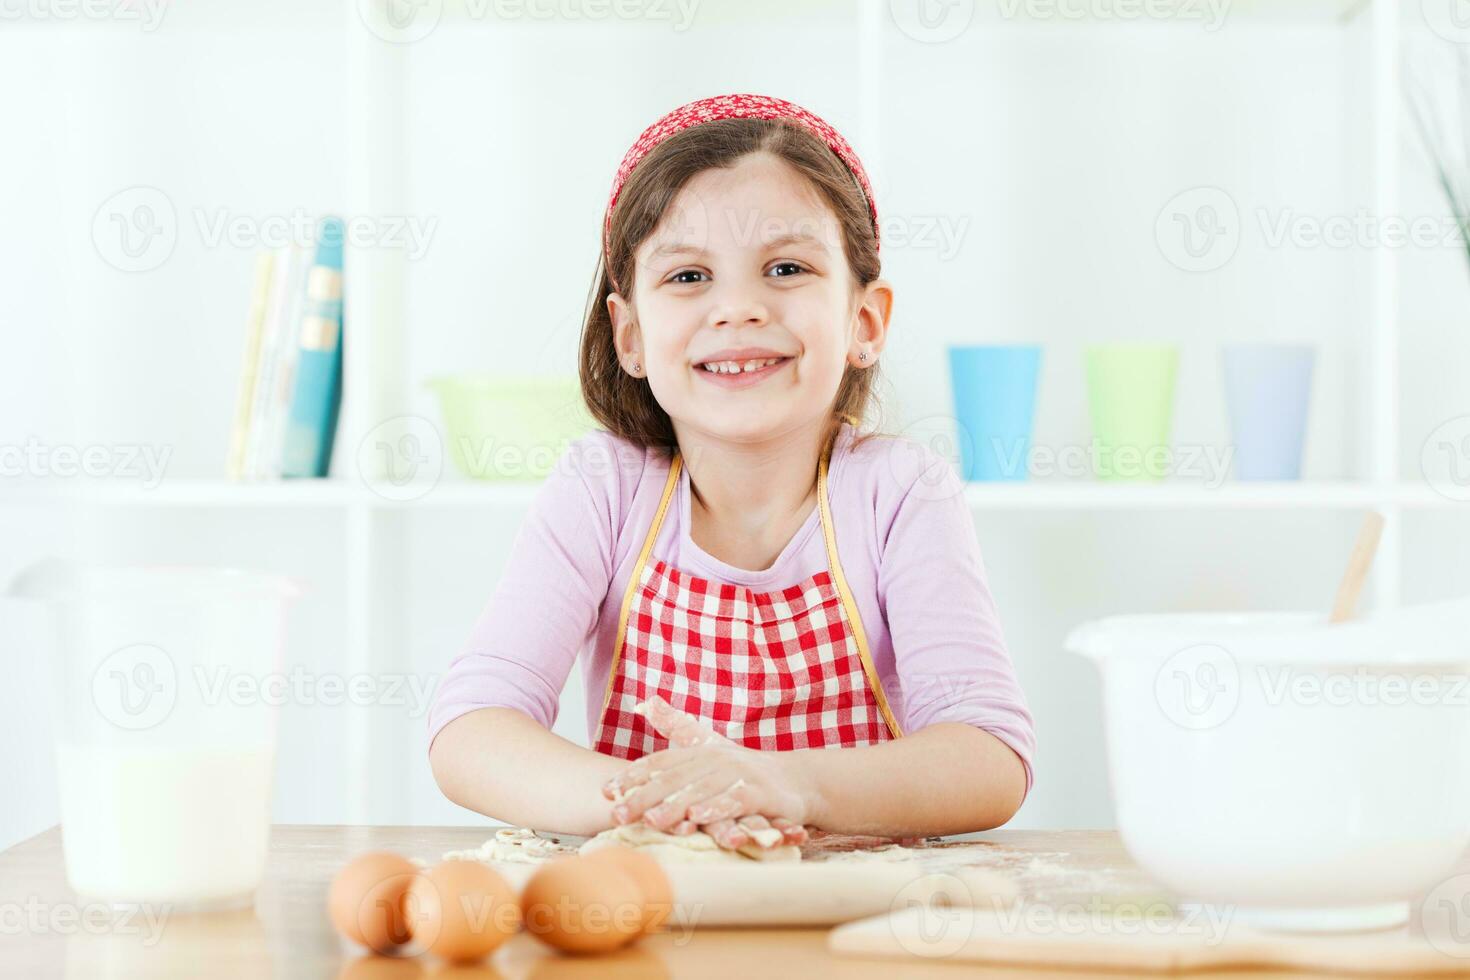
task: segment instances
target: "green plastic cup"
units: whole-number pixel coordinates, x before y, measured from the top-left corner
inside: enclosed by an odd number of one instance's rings
[[[1087,347],[1085,354],[1089,407],[1094,439],[1097,446],[1095,474],[1104,480],[1158,480],[1168,472],[1174,388],[1178,361],[1178,348],[1172,344],[1116,343]]]
[[[473,479],[496,481],[538,481],[545,478],[571,443],[596,426],[586,409],[577,377],[541,377],[462,374],[429,379],[424,384],[438,395],[444,420],[448,454],[459,472]]]

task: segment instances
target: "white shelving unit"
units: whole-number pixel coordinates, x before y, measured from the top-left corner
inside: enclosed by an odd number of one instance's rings
[[[347,671],[370,672],[390,655],[372,626],[396,545],[385,532],[385,515],[490,509],[517,514],[529,506],[536,488],[531,484],[470,483],[445,477],[416,499],[396,500],[373,491],[379,472],[358,473],[356,448],[381,421],[410,413],[406,320],[409,258],[381,245],[366,250],[349,245],[346,258],[345,318],[350,327],[336,469],[341,476],[325,481],[240,484],[208,479],[170,479],[153,489],[119,484],[20,489],[9,498],[20,503],[103,508],[282,509],[339,516],[345,527],[343,632]],[[1216,487],[1173,481],[1151,485],[1043,482],[969,485],[965,496],[976,512],[1261,511],[1351,511],[1376,508],[1388,519],[1373,577],[1378,603],[1391,606],[1400,600],[1402,528],[1405,513],[1442,510],[1459,504],[1424,484],[1403,481],[1400,471],[1400,401],[1397,255],[1380,248],[1371,259],[1371,309],[1364,314],[1368,330],[1362,350],[1368,421],[1362,479],[1284,483],[1229,483]],[[344,14],[349,177],[345,207],[350,214],[404,214],[410,198],[406,117],[409,47],[386,42],[363,27],[350,1]],[[1267,26],[1283,20],[1366,30],[1370,38],[1371,102],[1364,125],[1372,136],[1373,207],[1382,215],[1398,214],[1400,125],[1399,74],[1400,11],[1395,0],[1315,0],[1305,3],[1237,1],[1229,16],[1256,19]],[[884,85],[883,44],[887,3],[866,0],[858,24],[864,154],[875,171],[885,149],[879,95]],[[350,734],[351,755],[346,761],[351,821],[369,821],[373,736],[360,719]],[[980,3],[976,16],[989,30],[1031,29],[1035,26],[997,17],[997,2]],[[445,5],[443,29],[452,30],[463,5]],[[1080,27],[1106,35],[1110,24]]]

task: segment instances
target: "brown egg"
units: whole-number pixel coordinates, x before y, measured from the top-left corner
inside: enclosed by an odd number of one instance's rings
[[[604,848],[586,855],[587,860],[608,862],[622,869],[634,878],[641,891],[643,912],[642,934],[650,934],[662,930],[673,909],[673,890],[667,874],[657,861],[648,855],[628,847],[617,846]]]
[[[518,931],[521,923],[520,905],[515,891],[500,874],[480,862],[467,860],[448,860],[422,872],[409,891],[405,907],[414,938],[426,952],[455,963],[467,963],[481,959]]]
[[[410,924],[404,918],[403,898],[418,873],[417,867],[406,858],[394,853],[378,851],[361,854],[347,863],[333,881],[328,894],[328,913],[333,926],[346,938],[379,953],[391,952],[411,940]]]
[[[570,856],[555,860],[538,869],[528,881],[522,894],[522,910],[527,930],[551,946],[571,953],[601,952],[617,948],[641,935],[644,919],[643,894],[635,877],[612,861]]]

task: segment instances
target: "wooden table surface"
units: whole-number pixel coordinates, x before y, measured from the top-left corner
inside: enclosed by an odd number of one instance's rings
[[[448,850],[478,846],[492,831],[483,827],[277,826],[273,827],[268,867],[252,911],[167,916],[161,922],[102,923],[99,909],[78,902],[65,881],[59,828],[53,828],[0,854],[0,978],[202,978],[216,979],[338,977],[356,980],[410,980],[417,977],[520,978],[838,977],[954,978],[960,976],[1079,979],[1084,973],[984,967],[946,962],[836,957],[826,951],[826,929],[704,929],[655,935],[612,955],[583,958],[557,954],[522,932],[478,966],[449,968],[428,959],[364,957],[335,935],[325,915],[325,896],[331,878],[351,854],[381,848],[432,861]],[[1129,861],[1113,831],[999,831],[964,838],[996,847],[997,866],[1015,870],[1024,900],[1042,903],[1072,902],[1099,890],[1142,897],[1158,891]],[[1211,971],[1212,979],[1232,975]]]

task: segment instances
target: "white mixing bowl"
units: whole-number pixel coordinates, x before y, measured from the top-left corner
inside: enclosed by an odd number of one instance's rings
[[[1241,920],[1268,927],[1314,929],[1378,928],[1404,921],[1411,899],[1445,878],[1470,840],[1470,601],[1454,600],[1330,626],[1315,614],[1183,614],[1115,616],[1083,624],[1067,637],[1066,648],[1095,660],[1101,670],[1110,779],[1119,829],[1127,850],[1144,869],[1186,900],[1232,906]]]

